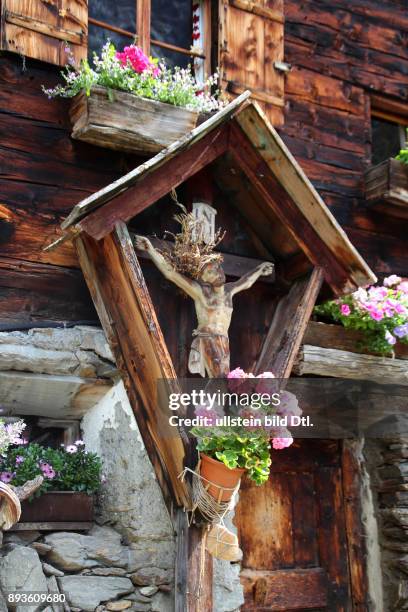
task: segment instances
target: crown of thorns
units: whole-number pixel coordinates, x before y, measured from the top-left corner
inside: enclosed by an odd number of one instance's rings
[[[204,237],[205,233],[204,224],[201,220],[197,220],[192,213],[185,212],[174,216],[175,220],[179,223],[181,227],[180,232],[175,234],[171,232],[166,231],[164,235],[172,237],[174,241],[172,248],[168,250],[161,251],[162,254],[175,270],[193,279],[199,278],[204,268],[210,264],[221,264],[223,260],[222,254],[213,252],[214,250],[224,237],[225,233],[219,229],[215,234],[214,238],[210,242],[204,241]]]

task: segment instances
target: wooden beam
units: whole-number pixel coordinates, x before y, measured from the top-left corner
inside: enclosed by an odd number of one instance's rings
[[[240,256],[227,253],[222,253],[223,259],[223,269],[226,275],[235,278],[237,278],[250,271],[266,260],[264,259],[257,259],[249,257]],[[157,248],[165,249],[172,246],[172,242],[155,238],[149,238],[153,245]],[[271,283],[275,283],[275,272],[267,277],[260,277],[257,282]],[[139,258],[149,260],[150,258],[146,251],[140,251],[136,248],[136,252]],[[134,234],[131,231],[130,235],[133,239]]]
[[[144,177],[143,181],[138,182],[94,212],[90,214],[78,224],[81,230],[98,240],[114,229],[115,223],[119,220],[127,222],[190,177],[212,162],[227,150],[229,126],[223,126],[211,132],[196,144],[193,149],[187,149],[181,152],[155,171]]]
[[[62,230],[66,230],[78,222],[82,218],[128,189],[150,173],[154,172],[159,168],[170,161],[174,157],[182,152],[187,150],[219,126],[227,122],[242,105],[246,104],[250,94],[249,90],[214,115],[202,123],[188,134],[181,139],[159,153],[151,159],[144,163],[106,187],[86,198],[77,204],[65,220],[61,225]],[[194,169],[192,174],[199,170]]]
[[[212,591],[213,575],[213,558],[206,549],[207,526],[196,526],[194,525],[190,527],[188,535],[188,568],[187,591],[187,612],[201,612],[213,610],[213,595]]]
[[[305,253],[315,266],[319,266],[323,268],[326,280],[338,295],[356,288],[355,284],[350,286],[347,271],[333,254],[324,241],[317,233],[314,226],[297,207],[293,200],[281,184],[271,172],[267,164],[261,159],[249,140],[239,128],[232,126],[231,131],[231,154],[242,167],[256,189],[265,202],[264,211],[267,215],[268,207],[286,226]]]
[[[364,459],[362,450],[364,443],[363,439],[344,439],[342,449],[342,472],[343,494],[346,503],[344,505],[346,532],[348,544],[347,548],[349,560],[351,587],[353,602],[353,611],[358,612],[366,612],[370,606],[368,588],[367,565],[367,538],[369,534],[365,533],[362,517],[363,513],[362,500],[364,495],[363,482]]]
[[[331,324],[313,321],[309,321],[302,343],[325,348],[338,349],[346,351],[350,351],[356,353],[368,353],[362,346],[364,343],[364,332],[357,330],[347,329],[340,325]],[[398,359],[408,359],[408,345],[399,343],[394,347],[395,354]]]
[[[289,292],[280,299],[255,369],[256,373],[264,371],[272,371],[277,378],[289,378],[309,319],[323,281],[323,272],[321,268],[315,268],[311,274],[305,279],[294,283]]]
[[[166,399],[162,397],[157,382],[165,378],[163,389],[169,392],[177,390],[176,375],[159,326],[151,299],[145,283],[141,269],[125,224],[118,223],[113,232],[98,242],[87,236],[78,237],[75,242],[80,262],[103,327],[122,375],[135,416],[147,451],[153,466],[168,509],[172,512],[173,504],[189,507],[189,495],[186,485],[178,477],[183,469],[187,442],[176,428],[169,426],[170,413]]]
[[[104,379],[84,378],[78,376],[56,375],[9,371],[0,371],[0,404],[5,411],[10,414],[27,415],[67,419],[80,419],[94,406],[98,403],[111,388],[112,382]]]
[[[151,13],[151,0],[137,0],[136,6],[137,18],[137,24],[136,28],[137,32],[137,43],[139,47],[141,47],[145,54],[149,56],[150,55]]]
[[[375,281],[376,277],[354,247],[303,171],[272,126],[268,122],[255,102],[243,109],[235,115],[231,133],[230,149],[244,164],[269,206],[273,206],[282,221],[288,225],[305,252],[315,265],[319,265],[324,268],[327,280],[339,293],[347,293],[362,285]]]
[[[294,373],[298,375],[315,375],[347,379],[364,380],[376,382],[380,384],[408,385],[408,362],[404,360],[361,354],[340,350],[308,345],[304,345],[300,351],[293,369]]]

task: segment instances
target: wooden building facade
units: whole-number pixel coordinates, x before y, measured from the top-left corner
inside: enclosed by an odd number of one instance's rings
[[[74,206],[141,165],[146,159],[73,140],[70,135],[69,100],[48,100],[40,88],[56,85],[60,67],[65,61],[64,45],[69,42],[77,58],[85,57],[92,41],[100,40],[101,31],[126,44],[136,31],[141,46],[176,63],[187,61],[195,13],[200,15],[200,50],[192,54],[197,71],[220,68],[222,88],[234,98],[249,90],[358,252],[379,278],[392,272],[407,277],[406,212],[398,214],[365,199],[365,173],[373,163],[393,156],[399,147],[401,130],[408,124],[408,16],[403,2],[297,0],[229,0],[174,3],[189,16],[184,25],[167,14],[159,20],[160,3],[138,0],[136,9],[123,6],[123,14],[113,14],[109,3],[75,0],[46,3],[1,0],[0,68],[0,331],[104,323],[100,308],[97,313],[84,278],[86,256],[93,250],[92,244],[76,246],[69,239],[51,252],[43,249],[61,236],[61,225]],[[241,578],[246,598],[243,610],[370,610],[362,535],[359,529],[359,465],[351,445],[330,441],[301,441],[274,459],[273,478],[263,490],[244,486],[236,520],[243,551]],[[205,164],[218,224],[227,231],[221,250],[235,258],[275,261],[278,283],[258,283],[251,292],[237,298],[231,333],[232,365],[250,370],[264,355],[262,346],[279,302],[294,284],[313,268],[287,227],[263,217],[258,198],[264,176],[247,148],[244,153],[254,162],[252,174],[241,176],[221,138],[211,143],[213,157]],[[159,274],[147,259],[141,265],[170,357],[166,374],[186,375],[191,330],[194,326],[194,309]],[[158,191],[157,201],[126,219],[130,232],[162,235],[165,230],[174,228],[172,199]],[[178,198],[189,205],[197,185],[188,172],[174,164]],[[364,280],[336,285],[341,263],[332,271],[334,292],[350,291]],[[245,148],[236,130],[228,132],[228,145]],[[324,276],[307,286],[313,303]],[[103,216],[93,238],[107,242]],[[208,601],[189,603],[189,609],[210,610]],[[341,262],[343,253],[339,242],[335,260]],[[103,255],[94,248],[95,266]],[[220,154],[227,156],[227,163],[217,163]],[[365,282],[374,278],[366,271]],[[154,438],[149,447],[154,457]]]

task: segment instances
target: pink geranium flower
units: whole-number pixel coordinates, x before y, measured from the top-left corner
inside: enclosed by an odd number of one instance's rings
[[[351,312],[351,310],[348,304],[342,304],[340,310],[341,310],[341,314],[345,316],[349,316]]]
[[[199,417],[204,417],[207,419],[206,423],[210,426],[215,426],[216,424],[217,418],[219,418],[218,414],[215,410],[208,408],[204,406],[198,406],[195,410],[195,415]]]
[[[131,45],[124,48],[123,52],[116,52],[116,56],[123,66],[126,66],[130,64],[134,71],[140,74],[148,70],[153,70],[153,74],[155,75],[158,73],[158,69],[153,63],[145,54],[140,47],[135,45]]]

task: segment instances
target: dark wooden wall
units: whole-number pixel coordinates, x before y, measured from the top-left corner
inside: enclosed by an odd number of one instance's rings
[[[393,272],[408,275],[408,252],[406,240],[406,222],[386,217],[369,209],[364,200],[363,173],[371,161],[370,96],[375,93],[406,103],[408,112],[408,14],[406,1],[372,0],[285,0],[285,60],[293,65],[285,84],[285,125],[280,131],[285,141],[352,240],[379,276]]]
[[[408,274],[408,254],[405,239],[406,225],[369,210],[364,202],[362,174],[370,159],[370,95],[375,92],[405,102],[408,94],[408,16],[402,1],[352,0],[285,0],[285,60],[293,65],[285,84],[286,124],[280,131],[286,142],[351,238],[379,276],[392,272]],[[41,248],[57,237],[59,224],[75,203],[137,165],[140,159],[76,142],[70,138],[67,113],[68,103],[62,100],[49,100],[41,93],[41,84],[51,86],[58,81],[58,68],[28,59],[25,66],[19,55],[5,53],[0,56],[0,327],[17,327],[60,322],[97,322],[96,316],[70,244],[46,255]],[[235,237],[234,244],[227,243],[227,248],[242,254],[255,255],[238,222],[231,230]],[[224,226],[229,216],[226,208],[219,221]],[[261,328],[271,315],[265,312]],[[172,334],[178,338],[178,327],[174,327]],[[242,297],[244,308],[251,307]]]

